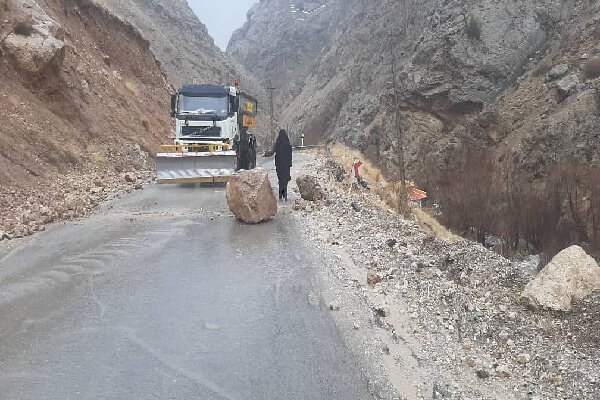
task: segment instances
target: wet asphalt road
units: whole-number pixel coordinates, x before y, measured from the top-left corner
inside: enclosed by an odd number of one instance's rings
[[[7,247],[0,247],[0,399],[29,400],[217,399],[370,399],[365,376],[342,342],[329,310],[321,299],[315,277],[316,256],[302,244],[301,236],[285,211],[270,222],[256,226],[243,225],[231,217],[226,209],[224,187],[153,186],[109,204],[93,217],[80,222],[52,225],[47,231]]]

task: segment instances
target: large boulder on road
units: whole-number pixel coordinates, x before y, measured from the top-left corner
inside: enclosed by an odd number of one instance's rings
[[[302,199],[315,202],[316,201],[324,200],[325,196],[323,189],[314,176],[306,175],[305,176],[299,177],[296,181]]]
[[[571,310],[573,302],[581,300],[588,296],[595,290],[600,290],[600,268],[594,259],[589,256],[580,246],[572,246],[558,253],[547,266],[527,285],[522,294],[522,300],[533,308],[543,308],[566,312]]]
[[[254,224],[270,219],[277,213],[277,202],[266,170],[261,168],[251,170],[238,172],[231,178],[227,185],[226,193],[228,205],[230,210],[237,218],[247,223]]]

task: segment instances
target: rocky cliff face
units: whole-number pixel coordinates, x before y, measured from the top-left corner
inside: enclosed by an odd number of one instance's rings
[[[239,78],[244,88],[258,96],[262,94],[260,85],[240,66],[233,63],[220,50],[215,44],[207,29],[190,8],[186,0],[95,0],[120,17],[136,26],[151,43],[151,48],[166,71],[170,82],[177,88],[184,83],[191,83],[195,81],[205,83],[231,84],[235,78]]]
[[[508,1],[451,1],[429,0],[420,2],[380,0],[366,2],[357,0],[263,0],[250,11],[246,25],[234,35],[227,51],[266,84],[270,79],[277,90],[278,114],[282,125],[289,124],[312,139],[335,139],[361,149],[391,172],[395,170],[395,149],[394,108],[391,72],[391,48],[395,54],[408,171],[413,175],[426,168],[425,161],[443,164],[451,163],[453,155],[468,142],[472,145],[493,148],[501,158],[507,156],[532,169],[573,156],[598,163],[597,119],[598,107],[594,99],[594,81],[582,77],[580,55],[593,53],[594,15],[599,15],[594,4],[570,1],[548,0]],[[566,93],[557,97],[557,81],[547,79],[538,70],[541,62],[551,66],[566,62],[576,83],[562,82],[568,86]],[[575,115],[589,115],[577,123]],[[533,90],[523,91],[529,84]]]

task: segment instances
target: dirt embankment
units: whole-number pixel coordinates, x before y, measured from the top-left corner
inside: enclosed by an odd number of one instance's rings
[[[169,102],[170,87],[146,40],[133,27],[86,0],[2,0],[0,5],[0,113],[2,120],[0,127],[0,230],[16,236],[28,234],[55,220],[81,216],[103,199],[115,194],[120,190],[139,186],[139,178],[147,177],[158,142],[167,140],[170,131]]]

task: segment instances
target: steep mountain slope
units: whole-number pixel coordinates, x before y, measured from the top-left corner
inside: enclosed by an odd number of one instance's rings
[[[2,25],[0,29],[0,113],[3,117],[0,127],[0,231],[26,234],[53,220],[81,215],[100,199],[109,196],[112,188],[127,183],[122,174],[129,171],[131,181],[151,168],[151,154],[156,151],[158,142],[167,140],[170,132],[169,105],[170,86],[149,48],[149,43],[132,27],[87,0],[5,0],[0,3]]]
[[[260,85],[241,67],[231,62],[215,44],[206,27],[200,21],[189,6],[186,0],[95,0],[117,15],[136,26],[150,42],[152,50],[165,69],[170,82],[177,88],[184,83],[190,83],[194,81],[224,84],[231,84],[235,78],[240,79],[242,87],[257,95],[263,95]]]
[[[483,1],[429,0],[418,2],[390,0],[361,1],[355,0],[263,0],[250,11],[246,25],[233,36],[227,51],[266,83],[270,78],[277,89],[279,122],[302,132],[311,140],[340,141],[360,150],[382,167],[389,177],[399,178],[398,146],[391,62],[394,52],[405,163],[408,177],[427,189],[431,200],[442,205],[444,223],[484,243],[489,232],[502,237],[508,251],[531,249],[553,253],[573,243],[579,243],[595,254],[600,253],[600,204],[597,200],[600,180],[600,54],[599,40],[600,3],[584,1],[532,0]]]
[[[578,137],[588,152],[598,154],[598,143],[590,133],[597,125],[594,119],[583,124],[575,123],[564,108],[572,106],[555,101],[556,83],[545,83],[543,76],[538,76],[536,85],[546,87],[538,101],[557,104],[547,112],[557,116],[551,136],[546,134],[547,124],[530,122],[527,129],[538,134],[515,134],[522,127],[512,98],[516,82],[529,70],[536,69],[538,60],[544,56],[547,63],[559,62],[561,52],[569,52],[573,73],[581,75],[576,61],[582,52],[593,53],[593,37],[580,36],[578,48],[568,48],[568,40],[578,28],[584,15],[598,15],[594,3],[548,0],[506,1],[445,1],[431,0],[420,2],[381,0],[370,1],[314,0],[309,1],[263,0],[250,11],[246,25],[234,35],[228,47],[228,53],[243,64],[265,84],[271,79],[277,91],[281,124],[290,124],[314,140],[332,138],[361,149],[391,172],[395,170],[395,138],[391,68],[391,42],[395,53],[407,158],[407,167],[413,176],[426,169],[425,160],[446,166],[467,141],[473,146],[505,146],[518,153],[518,161],[529,167],[558,161],[573,156],[582,159],[582,151],[569,146],[565,152],[562,143]],[[591,100],[592,83],[579,76],[580,85],[572,90]],[[577,106],[594,114],[596,105],[587,100],[584,106]],[[551,144],[553,138],[568,126],[568,135]],[[532,111],[540,110],[539,103],[528,104]],[[587,156],[586,160],[600,162],[598,156]],[[512,112],[507,108],[513,102]]]

